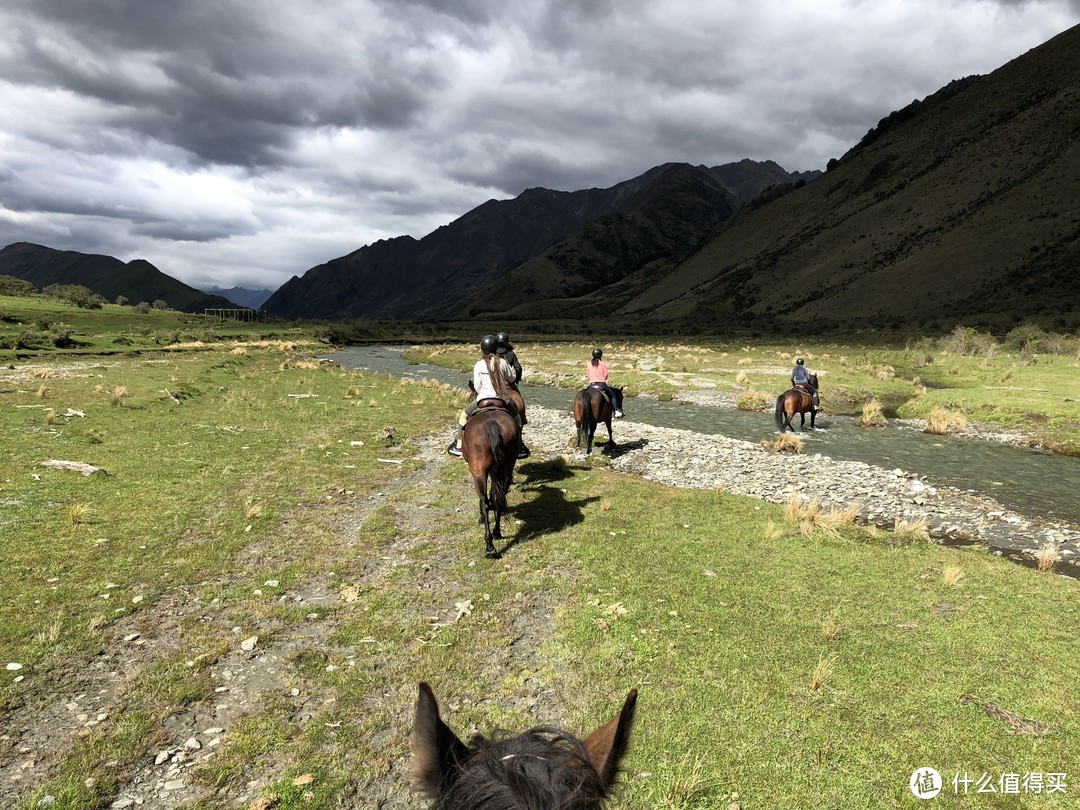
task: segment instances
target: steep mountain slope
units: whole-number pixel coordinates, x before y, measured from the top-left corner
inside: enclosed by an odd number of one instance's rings
[[[1077,26],[986,76],[958,80],[931,96],[887,117],[825,174],[800,189],[742,214],[675,270],[625,305],[621,312],[660,323],[679,321],[710,327],[733,323],[813,328],[864,326],[942,328],[963,321],[1005,329],[1021,319],[1037,319],[1056,327],[1080,327],[1080,31]]]
[[[133,304],[143,301],[150,303],[162,299],[173,309],[189,312],[200,312],[206,308],[235,307],[228,299],[203,293],[163,273],[147,261],[139,259],[124,263],[114,257],[59,250],[29,243],[13,243],[0,250],[0,274],[28,280],[40,289],[52,284],[74,284],[86,287],[111,302],[122,294]]]
[[[555,277],[545,270],[531,274],[538,288],[531,295],[545,299],[568,288],[578,291],[618,281],[641,266],[634,261],[639,252],[654,258],[672,250],[671,245],[656,244],[655,234],[634,234],[634,228],[643,221],[662,216],[661,227],[672,232],[665,239],[683,244],[687,239],[697,239],[738,204],[737,193],[756,195],[762,188],[793,179],[774,163],[741,162],[724,168],[661,166],[610,188],[563,192],[537,188],[527,190],[513,200],[489,201],[420,240],[405,236],[379,242],[316,267],[284,284],[264,305],[273,314],[288,317],[346,318],[457,318],[481,306],[520,305],[524,294],[516,283],[499,285],[514,269],[571,237],[578,241],[563,248],[563,256],[589,248],[599,255],[572,260],[583,281],[562,283],[558,263],[553,264]],[[680,171],[700,176],[696,192],[707,196],[701,203],[686,194],[666,204],[654,202],[657,197],[676,189],[671,176]],[[700,223],[702,207],[715,208],[708,225]],[[612,257],[623,261],[603,273],[600,266],[612,264]],[[515,290],[513,294],[491,292],[494,284],[501,290]],[[645,206],[650,214],[635,213]]]

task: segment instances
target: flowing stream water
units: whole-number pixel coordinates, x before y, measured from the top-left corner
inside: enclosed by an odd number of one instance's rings
[[[1006,507],[1021,514],[1073,523],[1080,523],[1080,459],[984,440],[932,435],[893,424],[883,428],[855,428],[853,417],[818,415],[816,432],[801,432],[808,452],[839,459],[859,461],[888,469],[899,468],[919,475],[930,483],[990,496]],[[626,420],[758,442],[775,436],[773,413],[751,413],[723,407],[628,397],[625,404]],[[467,373],[428,364],[408,365],[398,347],[357,346],[327,356],[343,367],[408,378],[436,380],[464,388],[468,385]],[[523,384],[520,388],[527,403],[570,410],[575,392],[549,386]]]

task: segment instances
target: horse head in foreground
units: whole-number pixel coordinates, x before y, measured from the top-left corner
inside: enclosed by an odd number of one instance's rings
[[[638,691],[630,691],[619,714],[583,740],[556,728],[537,728],[519,735],[488,739],[478,734],[466,746],[442,720],[433,691],[427,683],[420,683],[412,741],[413,777],[416,788],[435,801],[434,810],[598,810],[609,795],[618,774],[620,762],[628,746]]]
[[[805,425],[805,414],[809,412],[811,429],[815,429],[814,423],[816,411],[811,393],[802,387],[794,387],[777,397],[775,419],[777,430],[782,433],[787,429],[794,431],[791,421],[795,414],[800,414],[800,431]],[[809,380],[815,391],[819,390],[817,374],[809,374]]]
[[[591,454],[595,433],[599,424],[605,424],[609,437],[607,448],[615,448],[612,432],[612,419],[614,412],[613,403],[598,385],[589,385],[577,393],[574,400],[573,411],[577,434],[576,446],[580,449],[584,438],[586,442],[586,454]],[[623,387],[611,389],[621,396]]]

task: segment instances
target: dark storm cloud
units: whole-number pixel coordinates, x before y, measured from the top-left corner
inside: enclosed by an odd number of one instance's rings
[[[881,117],[965,74],[990,71],[1080,20],[1080,0],[847,0],[818,4],[777,0],[707,4],[697,0],[353,0],[183,0],[6,0],[0,17],[0,243],[23,240],[127,258],[142,257],[185,280],[217,273],[221,285],[276,286],[290,276],[370,242],[406,233],[418,238],[491,198],[507,198],[535,185],[562,190],[611,186],[667,161],[712,165],[748,158],[776,161],[789,171],[820,168],[855,144]]]

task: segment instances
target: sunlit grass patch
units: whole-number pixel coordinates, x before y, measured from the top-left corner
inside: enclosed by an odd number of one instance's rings
[[[948,587],[956,587],[964,577],[964,572],[959,567],[953,566],[948,566],[943,570],[942,577],[943,584]]]

